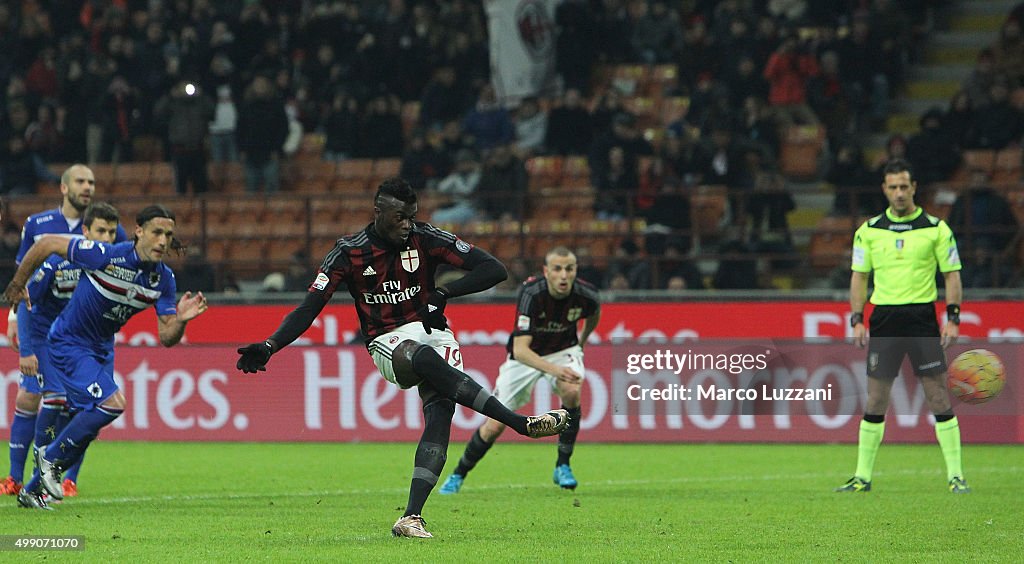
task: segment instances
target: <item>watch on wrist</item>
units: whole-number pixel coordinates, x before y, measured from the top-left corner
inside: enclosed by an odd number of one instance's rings
[[[865,323],[864,322],[863,312],[855,312],[851,314],[850,321],[850,327],[856,327],[856,325]]]

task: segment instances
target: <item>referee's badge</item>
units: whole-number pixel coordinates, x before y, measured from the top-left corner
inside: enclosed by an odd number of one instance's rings
[[[905,239],[895,239],[895,247],[897,251],[897,259],[903,259],[904,257],[903,252],[905,244]]]

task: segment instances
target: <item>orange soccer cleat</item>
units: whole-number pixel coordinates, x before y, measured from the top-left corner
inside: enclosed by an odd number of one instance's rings
[[[68,497],[73,497],[77,496],[77,486],[75,482],[69,479],[65,479],[62,484],[63,493],[65,498]]]
[[[14,480],[11,476],[8,476],[1,481],[0,482],[0,495],[16,495],[21,491],[23,484]]]

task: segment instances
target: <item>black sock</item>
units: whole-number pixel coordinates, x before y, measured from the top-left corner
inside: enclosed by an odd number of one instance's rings
[[[414,371],[443,395],[464,406],[504,424],[523,436],[527,434],[526,422],[527,418],[510,410],[466,374],[448,365],[432,348],[423,345],[413,354],[412,365]]]
[[[454,473],[462,476],[466,476],[486,454],[493,443],[489,443],[483,440],[478,429],[477,429],[467,444],[465,451],[456,468]]]
[[[445,463],[450,435],[451,423],[455,407],[450,399],[436,396],[423,406],[424,422],[424,429],[415,454],[415,463],[405,515],[421,515],[423,506],[436,483]]]
[[[569,423],[563,432],[559,434],[558,445],[558,456],[556,465],[569,464],[569,460],[573,453],[576,440],[580,427],[581,407],[567,408],[563,404],[562,408],[568,411],[570,419]]]
[[[884,422],[884,414],[874,415],[875,414],[870,414],[864,413],[863,420],[869,423],[880,423]]]

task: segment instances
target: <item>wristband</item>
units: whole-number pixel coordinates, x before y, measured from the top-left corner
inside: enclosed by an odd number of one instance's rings
[[[850,327],[854,327],[859,324],[864,324],[864,318],[862,312],[855,312],[851,314],[850,323]]]
[[[16,310],[12,308],[9,312],[7,319],[9,323],[17,320],[17,315]]]
[[[947,321],[956,325],[960,324],[960,304],[947,304],[946,310],[947,314]]]

